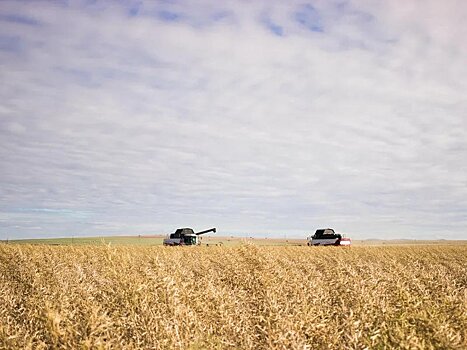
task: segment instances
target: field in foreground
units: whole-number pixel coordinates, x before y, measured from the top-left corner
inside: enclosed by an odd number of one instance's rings
[[[0,348],[178,348],[182,349],[223,348],[285,349],[348,348],[465,349],[467,345],[467,246],[389,246],[340,248],[330,247],[267,247],[248,244],[234,247],[143,247],[7,245],[0,243]]]

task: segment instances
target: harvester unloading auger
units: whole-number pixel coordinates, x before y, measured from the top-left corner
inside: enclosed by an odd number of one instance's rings
[[[211,232],[216,232],[216,228],[213,228],[195,233],[192,228],[179,228],[173,233],[168,235],[163,241],[163,245],[169,246],[188,245],[199,245],[201,244],[199,236],[206,233]]]

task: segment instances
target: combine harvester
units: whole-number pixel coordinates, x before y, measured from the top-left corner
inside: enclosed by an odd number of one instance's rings
[[[207,230],[195,233],[192,228],[179,228],[173,233],[168,235],[163,241],[163,246],[189,246],[200,245],[201,241],[199,236],[205,233],[212,232],[216,233],[216,228],[212,228]]]
[[[307,246],[351,246],[351,239],[343,237],[342,235],[337,233],[331,228],[327,228],[325,229],[320,229],[316,230],[315,234],[311,236],[307,237]]]

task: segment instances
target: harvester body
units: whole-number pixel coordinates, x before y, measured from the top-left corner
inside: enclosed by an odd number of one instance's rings
[[[320,229],[316,230],[315,234],[307,238],[307,245],[312,246],[350,246],[351,242],[350,238],[343,237],[342,235],[337,233],[331,228],[324,229]]]
[[[216,233],[216,228],[213,228],[195,233],[193,229],[189,228],[181,228],[170,234],[163,240],[163,245],[170,246],[187,246],[200,245],[201,243],[199,236],[205,233],[212,232]]]

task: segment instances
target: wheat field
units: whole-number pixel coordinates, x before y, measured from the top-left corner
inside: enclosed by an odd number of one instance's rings
[[[0,348],[5,349],[95,349],[366,349],[467,349],[467,245],[351,247],[261,247],[249,244],[236,247],[179,247],[41,246],[0,244]]]

